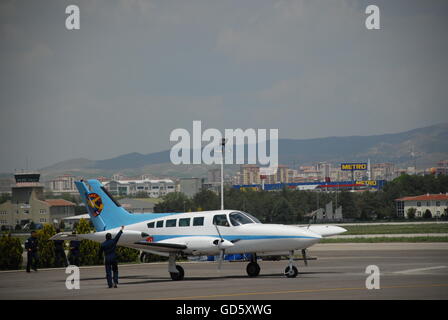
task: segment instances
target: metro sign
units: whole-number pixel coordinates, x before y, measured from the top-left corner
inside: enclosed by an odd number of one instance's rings
[[[346,171],[364,170],[367,170],[368,168],[368,164],[366,163],[341,163],[341,170]]]

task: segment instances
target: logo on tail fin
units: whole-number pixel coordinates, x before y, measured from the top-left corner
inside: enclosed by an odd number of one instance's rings
[[[95,193],[91,193],[87,195],[88,205],[91,212],[94,217],[99,216],[102,211],[104,207],[104,205],[99,195]]]

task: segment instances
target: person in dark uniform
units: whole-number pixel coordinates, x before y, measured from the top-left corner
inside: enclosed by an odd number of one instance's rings
[[[28,238],[25,243],[25,248],[27,251],[27,265],[26,270],[29,274],[31,268],[31,266],[34,271],[37,271],[38,255],[38,240],[36,236],[36,232],[35,231],[31,232],[31,237]]]
[[[55,240],[54,242],[55,256],[55,263],[56,267],[62,267],[60,266],[67,267],[67,260],[65,252],[65,249],[64,240]],[[60,229],[56,229],[57,233],[60,233]]]
[[[105,265],[106,275],[107,281],[109,288],[117,288],[118,280],[118,269],[117,258],[115,250],[117,245],[118,240],[123,232],[124,226],[122,226],[121,229],[115,237],[116,238],[112,238],[112,235],[109,233],[106,234],[106,241],[102,242],[99,252],[100,257],[104,251],[105,257]],[[112,280],[112,271],[113,273],[113,283]]]
[[[73,265],[79,266],[80,264],[80,244],[81,242],[77,240],[72,240],[69,245],[70,249],[70,264]]]

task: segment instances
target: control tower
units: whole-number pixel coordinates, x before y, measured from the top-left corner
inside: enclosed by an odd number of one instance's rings
[[[44,188],[40,181],[40,174],[35,172],[22,172],[14,174],[16,184],[12,186],[12,198],[11,196],[12,203],[24,203],[29,204],[32,198],[40,200],[44,200]]]

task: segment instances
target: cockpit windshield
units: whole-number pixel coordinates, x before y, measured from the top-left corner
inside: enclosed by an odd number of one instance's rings
[[[242,212],[243,214],[247,216],[251,219],[256,223],[261,223],[259,224],[263,223],[258,219],[252,215],[246,212]]]
[[[238,212],[234,212],[229,214],[229,218],[232,225],[235,226],[243,225],[244,224],[259,223],[261,222],[257,219],[246,213]]]

